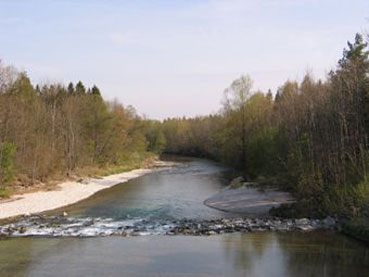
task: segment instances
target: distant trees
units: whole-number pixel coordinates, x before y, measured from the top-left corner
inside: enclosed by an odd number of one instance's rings
[[[161,122],[152,120],[148,120],[144,123],[146,124],[145,128],[147,131],[146,135],[148,146],[147,146],[149,151],[156,153],[160,153],[164,150],[167,141],[163,132]]]
[[[185,119],[187,118],[169,119],[163,121],[162,128],[166,143],[165,152],[182,154],[185,155],[208,157],[213,157],[213,136],[218,134],[217,128],[218,128],[217,120],[218,116],[200,117]]]
[[[358,203],[368,203],[369,187],[368,177],[369,155],[369,53],[368,45],[360,34],[357,34],[353,43],[349,42],[336,69],[329,74],[326,81],[314,80],[310,74],[306,74],[301,83],[287,80],[277,91],[274,100],[271,93],[251,92],[252,82],[249,76],[243,76],[233,82],[225,92],[223,109],[219,114],[189,119],[183,118],[165,120],[162,127],[167,141],[165,151],[177,153],[211,157],[241,169],[249,178],[264,177],[271,177],[291,189],[302,199],[301,204],[312,213],[319,214],[340,212],[349,215],[358,215],[363,213],[363,205]]]

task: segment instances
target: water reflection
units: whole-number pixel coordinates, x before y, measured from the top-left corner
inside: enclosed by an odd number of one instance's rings
[[[223,241],[227,260],[233,263],[234,267],[240,270],[245,270],[248,276],[368,276],[369,268],[369,248],[356,241],[341,235],[330,232],[317,231],[312,233],[290,232],[283,233],[277,232],[273,232],[249,234],[242,234],[230,236],[224,236]]]
[[[362,245],[357,241],[351,239],[344,236],[333,235],[329,232],[315,232],[303,236],[298,233],[283,234],[278,236],[279,242],[283,246],[284,254],[288,259],[288,269],[290,276],[301,276],[301,268],[299,265],[304,264],[304,271],[303,276],[369,276],[369,248]]]
[[[236,269],[241,270],[246,270],[250,272],[254,271],[259,261],[264,259],[264,252],[267,248],[268,251],[275,250],[275,245],[277,242],[274,236],[270,233],[267,234],[269,235],[259,234],[256,235],[252,234],[247,235],[239,233],[241,234],[235,234],[231,236],[223,236],[222,241],[224,248],[224,252],[227,259]]]
[[[337,234],[317,232],[307,233],[284,233],[267,232],[250,234],[234,234],[205,237],[180,236],[174,237],[164,236],[127,238],[115,237],[86,239],[66,238],[62,239],[32,238],[10,239],[0,241],[0,276],[181,276],[366,276],[369,271],[369,249],[357,242]]]

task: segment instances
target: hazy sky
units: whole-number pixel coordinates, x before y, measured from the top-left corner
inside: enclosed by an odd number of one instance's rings
[[[82,81],[87,85],[97,84],[106,99],[117,98],[121,103],[134,105],[141,114],[160,119],[170,116],[189,116],[206,114],[218,110],[223,91],[232,81],[243,73],[249,73],[254,81],[254,89],[266,90],[270,87],[273,92],[287,79],[297,79],[307,70],[312,70],[315,76],[321,77],[334,66],[341,56],[347,40],[352,40],[356,32],[369,31],[369,0],[363,0],[209,0],[128,0],[0,0],[0,58],[5,63],[26,70],[34,83]]]

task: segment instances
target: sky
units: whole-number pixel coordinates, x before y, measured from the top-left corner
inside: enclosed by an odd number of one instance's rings
[[[355,33],[369,31],[369,0],[156,0],[0,0],[0,59],[5,63],[26,71],[34,84],[56,82],[65,83],[83,81],[86,86],[98,85],[105,99],[111,100],[116,99],[125,105],[133,105],[140,114],[155,119],[163,119],[167,117],[205,115],[219,110],[224,89],[235,79],[244,74],[249,74],[254,82],[253,90],[270,90],[274,92],[288,79],[293,80],[300,79],[308,70],[317,78],[322,78],[336,65],[348,40],[353,40]]]

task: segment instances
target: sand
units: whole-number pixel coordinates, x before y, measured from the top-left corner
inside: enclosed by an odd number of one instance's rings
[[[290,193],[279,191],[274,188],[261,188],[256,185],[245,185],[237,189],[228,188],[212,196],[204,201],[204,204],[208,206],[222,211],[243,214],[249,216],[255,216],[260,217],[268,214],[271,209],[278,207],[282,204],[289,204],[295,202],[295,200]]]

